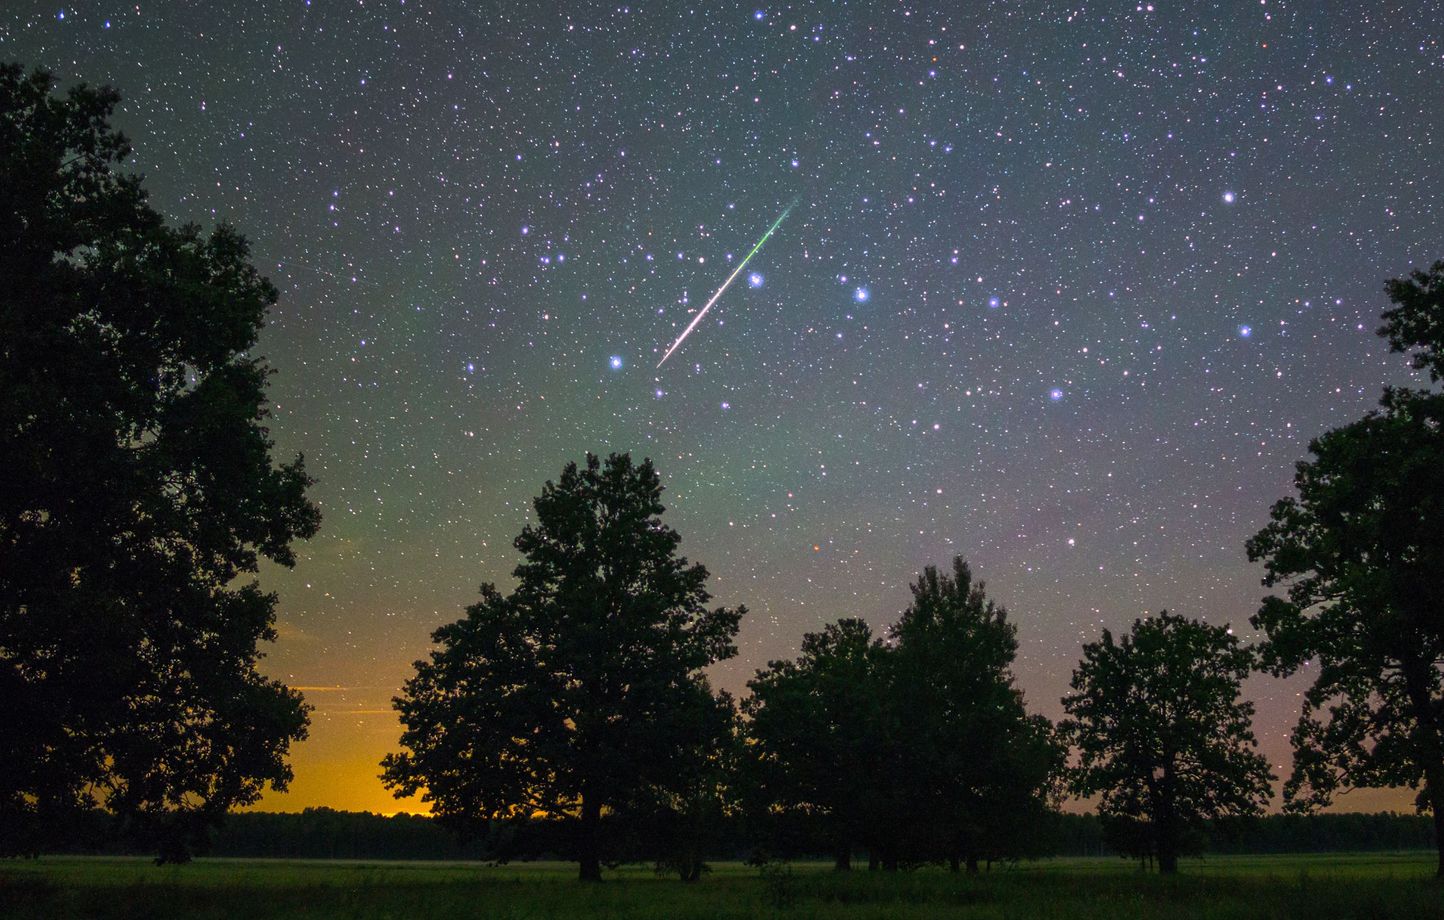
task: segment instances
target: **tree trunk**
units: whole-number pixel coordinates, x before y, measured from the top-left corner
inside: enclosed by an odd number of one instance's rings
[[[1433,821],[1436,840],[1436,847],[1438,860],[1436,872],[1436,879],[1444,880],[1444,800],[1444,795],[1437,791],[1440,787],[1431,781],[1430,786],[1431,809],[1433,813]]]
[[[1444,880],[1444,769],[1436,763],[1425,768],[1424,772],[1425,782],[1425,795],[1432,813],[1433,825],[1436,841],[1437,862],[1436,879]]]
[[[1158,871],[1160,875],[1171,875],[1177,873],[1177,851],[1171,828],[1161,828],[1157,842],[1157,859]]]
[[[869,863],[868,867],[869,871],[877,871],[880,865],[879,854],[875,848],[869,848]]]
[[[1181,834],[1181,828],[1176,813],[1176,755],[1169,753],[1163,764],[1163,774],[1152,794],[1155,807],[1154,826],[1155,844],[1159,874],[1164,875],[1177,874],[1177,863]]]
[[[852,867],[851,862],[851,850],[846,845],[838,848],[835,854],[835,860],[834,867],[835,871],[843,872],[850,871]]]
[[[949,856],[948,862],[949,864],[949,872],[956,873],[960,871],[960,858],[955,854]]]
[[[600,805],[593,796],[584,793],[582,801],[581,822],[578,850],[579,862],[579,880],[586,882],[601,882],[599,826],[600,822]]]
[[[972,875],[977,875],[979,872],[979,862],[977,856],[972,854],[969,854],[966,860],[966,864],[967,874]]]
[[[1432,666],[1414,659],[1402,663],[1401,670],[1419,732],[1423,737],[1418,739],[1423,750],[1425,786],[1424,792],[1432,813],[1436,842],[1437,860],[1436,879],[1444,880],[1444,745],[1431,687]]]
[[[1434,869],[1434,878],[1444,878],[1444,806],[1440,801],[1442,795],[1430,792],[1430,798],[1435,802],[1430,806],[1434,811],[1434,847],[1440,855],[1440,861],[1437,869]]]

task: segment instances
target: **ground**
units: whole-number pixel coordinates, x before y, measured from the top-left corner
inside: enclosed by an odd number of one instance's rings
[[[839,876],[821,864],[797,864],[761,870],[734,864],[719,865],[700,883],[688,885],[640,866],[618,869],[600,886],[577,883],[574,866],[552,863],[490,867],[459,863],[296,861],[204,859],[183,867],[157,867],[142,859],[58,858],[0,863],[0,917],[69,918],[408,918],[657,918],[893,918],[958,918],[1040,920],[1159,918],[1174,920],[1444,918],[1444,886],[1433,881],[1433,853],[1231,857],[1185,861],[1177,879],[1140,874],[1135,864],[1115,859],[1043,860],[995,870],[974,879],[935,869],[892,875],[859,871]]]

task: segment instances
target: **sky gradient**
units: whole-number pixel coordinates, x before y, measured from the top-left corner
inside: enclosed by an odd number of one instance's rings
[[[295,748],[293,791],[264,798],[263,808],[420,809],[386,794],[375,774],[400,731],[388,705],[437,626],[457,618],[485,580],[510,587],[517,535],[543,482],[586,452],[629,451],[656,461],[685,554],[708,565],[718,602],[748,605],[737,658],[716,668],[716,682],[736,692],[766,660],[794,655],[802,633],[847,615],[884,627],[901,613],[918,570],[963,554],[1019,626],[1018,677],[1032,708],[1055,718],[1081,644],[1159,608],[1246,628],[1263,590],[1242,546],[1289,486],[1309,439],[1372,408],[1384,383],[1422,382],[1375,336],[1384,280],[1444,256],[1444,151],[1438,126],[1444,90],[1444,6],[1437,2],[1236,3],[516,4],[382,0],[35,4],[24,0],[0,8],[0,57],[123,91],[119,114],[155,206],[173,222],[230,220],[252,241],[254,261],[282,292],[260,346],[275,368],[271,428],[281,457],[303,451],[325,519],[293,571],[265,569],[262,583],[280,594],[280,637],[264,665],[315,705],[310,739]],[[1249,682],[1264,751],[1283,774],[1302,684],[1261,678]],[[793,198],[793,211],[662,369],[659,358]],[[1404,795],[1351,795],[1345,808],[1402,807]]]

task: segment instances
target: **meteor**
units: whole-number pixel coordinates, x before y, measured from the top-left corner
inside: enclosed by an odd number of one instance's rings
[[[752,257],[757,253],[786,218],[799,199],[794,198],[727,278],[686,327],[681,334],[666,351],[657,365],[658,370],[678,348],[732,283],[742,272]]]

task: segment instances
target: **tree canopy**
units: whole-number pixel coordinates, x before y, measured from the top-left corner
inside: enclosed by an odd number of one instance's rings
[[[744,609],[708,608],[707,570],[677,554],[680,536],[660,521],[662,487],[650,460],[635,465],[627,454],[613,454],[604,463],[590,454],[582,468],[570,463],[534,502],[537,523],[527,526],[513,544],[524,558],[514,571],[518,587],[505,595],[489,584],[464,618],[435,631],[436,650],[422,662],[394,703],[403,724],[402,751],[385,758],[383,779],[400,797],[422,791],[436,814],[459,824],[540,814],[576,823],[580,876],[598,880],[604,847],[599,837],[603,812],[642,808],[695,793],[700,761],[716,756],[730,729],[730,705],[713,693],[701,671],[735,654],[734,638]]]
[[[1040,716],[1029,716],[1011,670],[1018,649],[1017,630],[1004,609],[987,596],[983,583],[975,580],[968,565],[958,556],[947,574],[930,565],[911,587],[912,602],[889,633],[893,649],[891,695],[907,730],[899,733],[909,804],[915,814],[908,835],[928,840],[931,851],[956,865],[961,860],[974,872],[979,861],[1029,853],[1028,837],[1050,804],[1051,782],[1063,760],[1050,724]]]
[[[1275,503],[1268,524],[1247,542],[1249,558],[1265,564],[1264,586],[1285,591],[1264,600],[1252,623],[1265,633],[1264,664],[1275,674],[1288,675],[1313,662],[1319,668],[1294,735],[1295,765],[1284,791],[1288,807],[1302,809],[1329,804],[1338,793],[1354,787],[1405,786],[1419,790],[1418,806],[1433,812],[1437,830],[1444,832],[1444,687],[1439,668],[1444,655],[1444,393],[1388,387],[1379,409],[1358,421],[1323,434],[1308,445],[1311,459],[1298,463],[1294,481],[1297,495]],[[1385,286],[1395,308],[1386,312],[1380,332],[1395,351],[1410,353],[1413,366],[1440,380],[1444,357],[1444,261]],[[1444,877],[1444,833],[1441,840],[1439,874]]]
[[[1444,381],[1444,260],[1438,260],[1426,269],[1414,271],[1404,278],[1389,279],[1385,284],[1385,292],[1394,306],[1382,314],[1383,324],[1377,333],[1388,340],[1392,351],[1409,354],[1412,368],[1428,371],[1431,382]]]
[[[822,824],[838,868],[849,868],[853,846],[864,845],[884,868],[939,861],[976,870],[979,860],[1024,856],[1041,844],[1040,823],[1047,812],[1062,754],[1047,719],[1028,715],[1010,670],[1017,651],[1016,629],[959,557],[947,575],[929,566],[912,588],[912,602],[881,642],[861,619],[843,619],[805,637],[797,660],[771,662],[749,685],[753,693],[744,704],[758,768],[755,781],[764,807],[809,818]]]
[[[877,847],[876,831],[887,825],[891,790],[898,780],[892,765],[884,657],[887,651],[861,619],[844,619],[804,636],[797,659],[771,662],[749,682],[750,695],[744,702],[755,767],[748,785],[761,801],[753,805],[759,811],[778,809],[811,817],[822,823],[838,869],[850,868],[851,853],[858,844]]]
[[[1070,774],[1071,791],[1078,796],[1099,796],[1098,813],[1112,825],[1114,847],[1156,857],[1161,873],[1172,873],[1207,819],[1258,814],[1271,796],[1272,776],[1251,732],[1252,704],[1240,698],[1241,682],[1252,670],[1253,656],[1228,629],[1166,613],[1135,621],[1131,633],[1117,640],[1106,629],[1100,641],[1086,644],[1063,704],[1069,718],[1059,725],[1061,733],[1076,747],[1078,759]]]
[[[276,291],[248,262],[247,242],[232,229],[171,228],[148,203],[139,178],[120,171],[131,147],[108,122],[119,97],[114,90],[77,86],[57,96],[50,75],[0,65],[0,509],[0,748],[0,853],[32,852],[67,813],[101,804],[153,839],[166,859],[184,859],[206,828],[230,807],[255,801],[266,783],[283,789],[292,775],[284,759],[290,743],[306,736],[307,711],[298,693],[257,673],[260,643],[274,639],[275,599],[246,578],[264,557],[288,567],[296,561],[290,543],[315,533],[320,514],[304,495],[310,481],[300,460],[275,466],[265,422],[267,363],[251,353]]]

